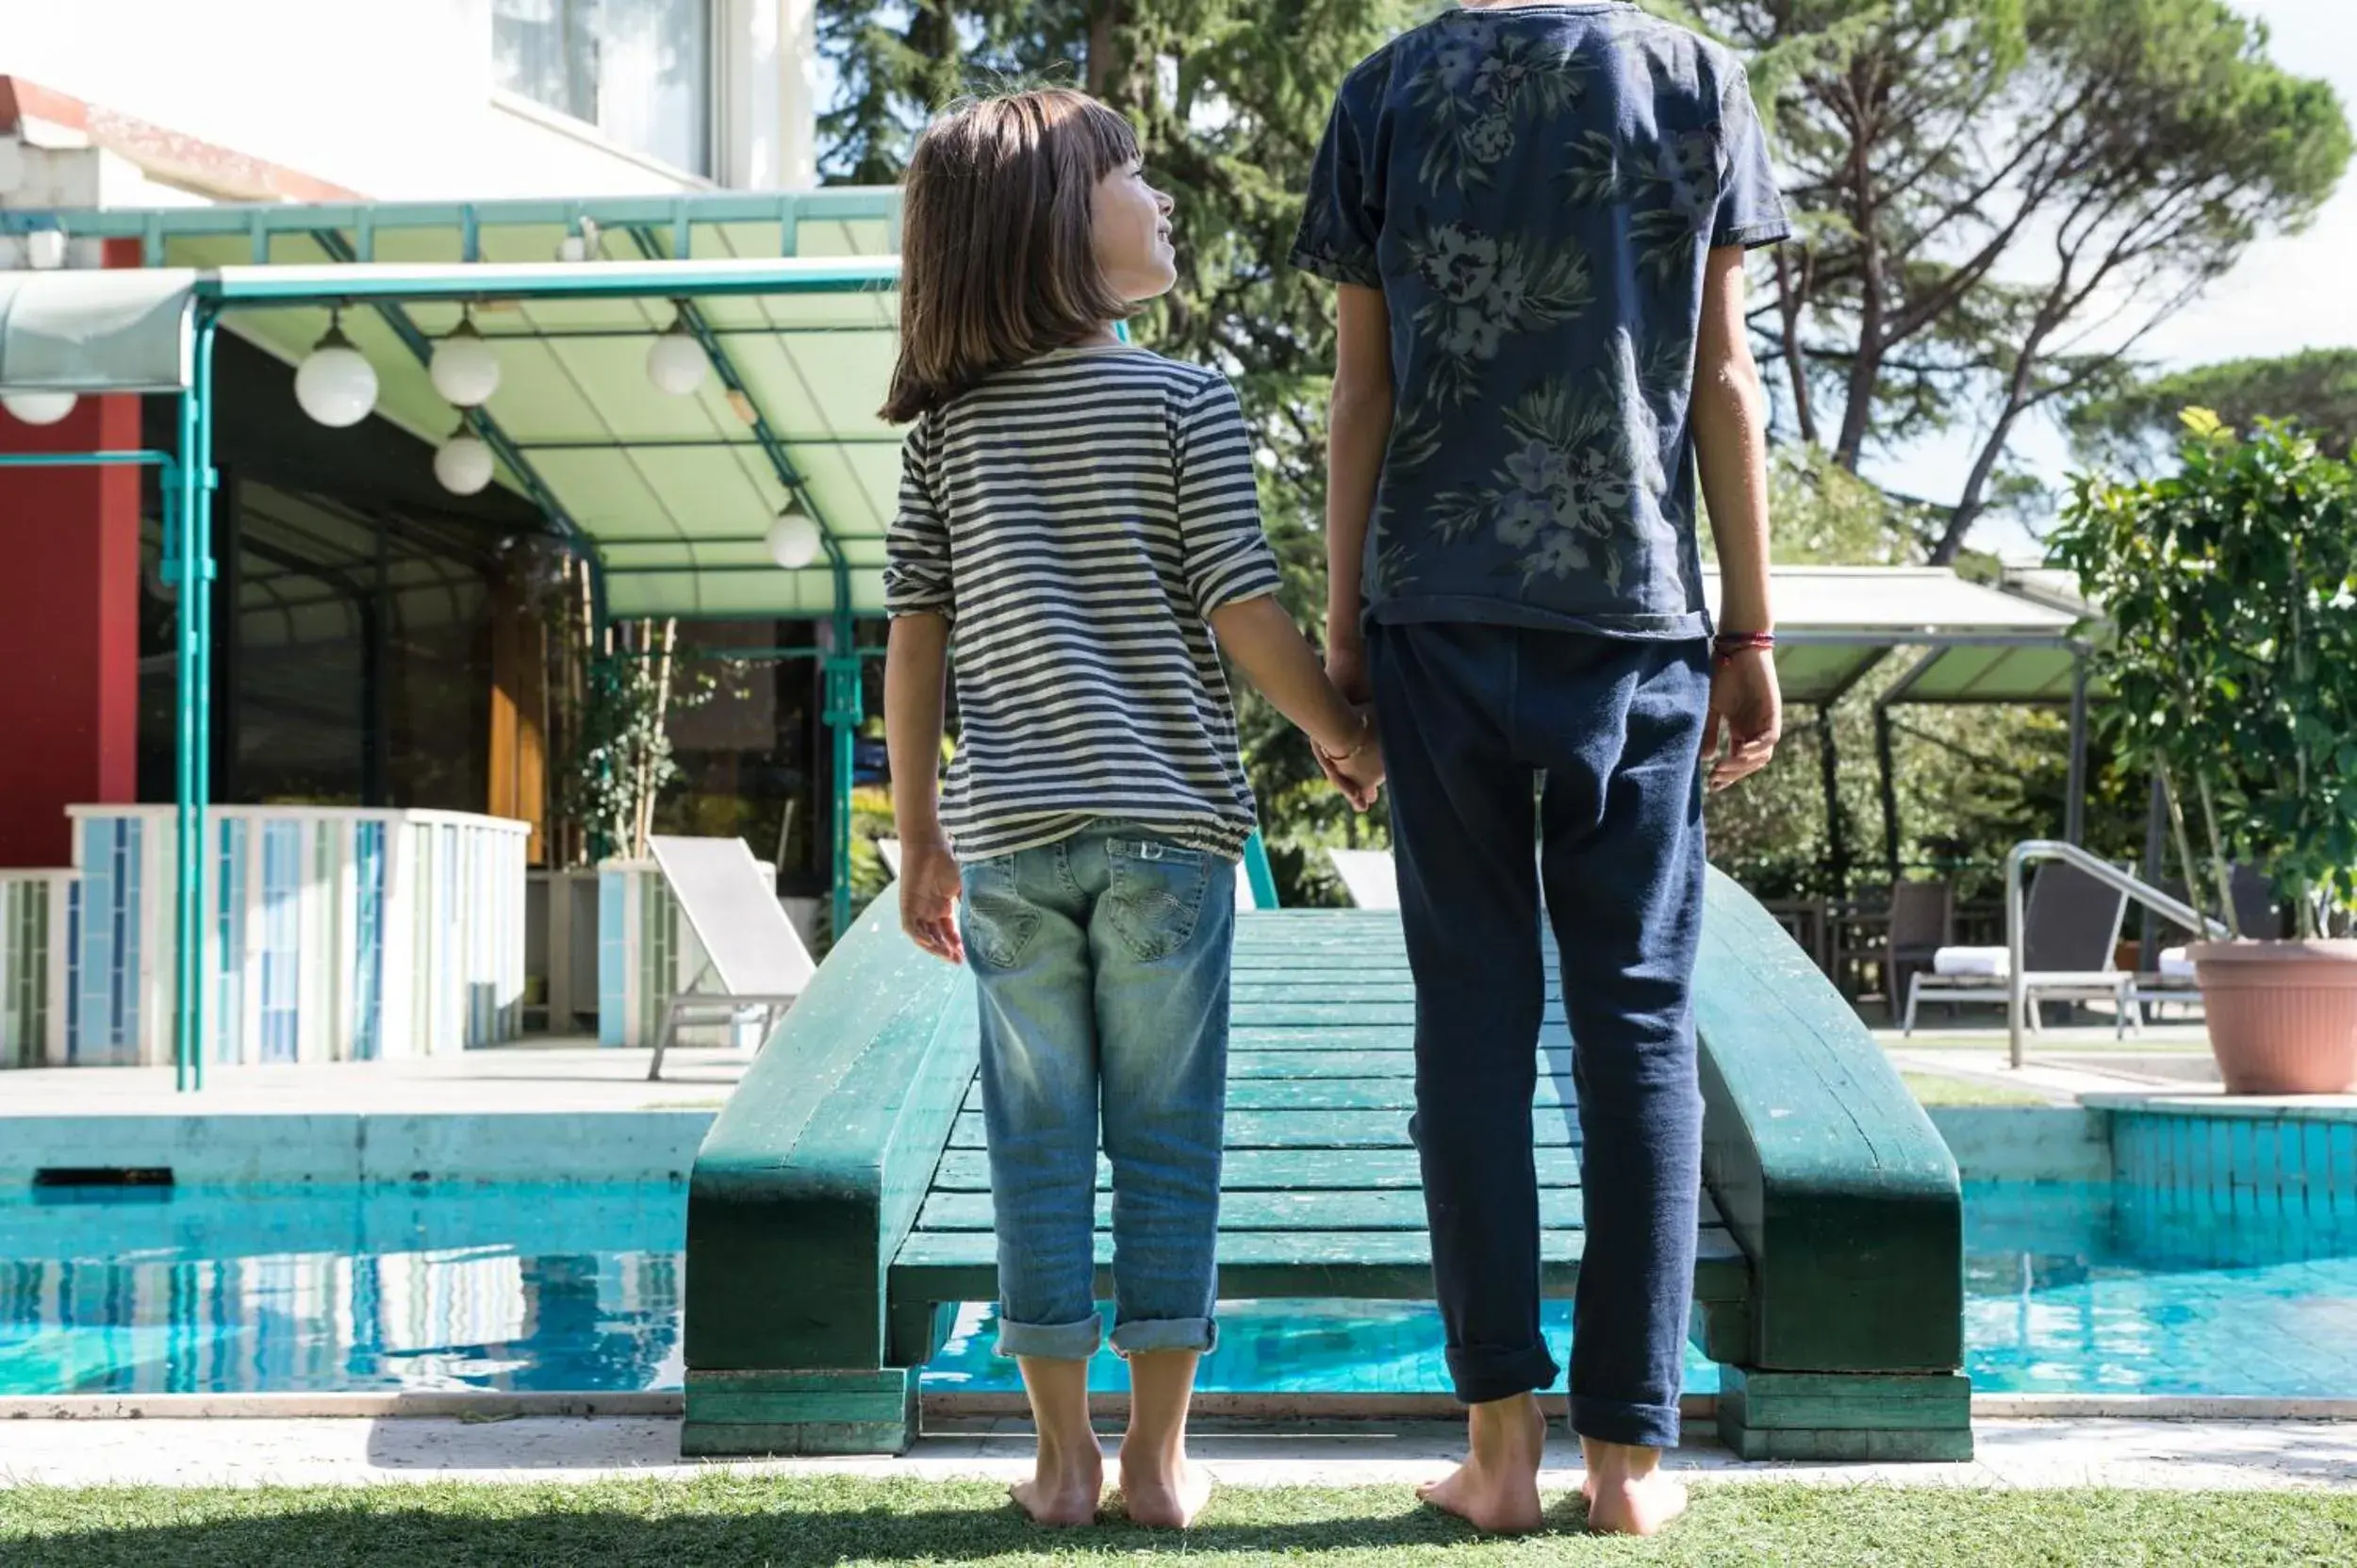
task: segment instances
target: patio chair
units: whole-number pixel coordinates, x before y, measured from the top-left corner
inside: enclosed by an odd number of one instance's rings
[[[2128,903],[2128,897],[2069,864],[2056,862],[2040,866],[2028,892],[2023,933],[2027,1025],[2039,1030],[2041,1002],[2109,999],[2116,1005],[2116,1035],[2142,1026],[2134,994],[2136,976],[2118,969],[2115,955]],[[1931,974],[1917,973],[1910,981],[1901,1032],[1911,1035],[1922,1002],[2009,1004],[2008,949],[1950,947],[1934,952]]]
[[[706,958],[703,967],[687,987],[666,1001],[648,1080],[659,1080],[665,1055],[679,1027],[694,1015],[717,1014],[725,1023],[760,1013],[764,1044],[777,1020],[801,994],[816,966],[744,840],[655,835],[650,839],[651,850]]]
[[[1327,851],[1330,862],[1357,908],[1396,911],[1400,907],[1395,867],[1391,850],[1330,849]]]
[[[1915,971],[1931,966],[1940,949],[1953,945],[1954,899],[1952,882],[1899,882],[1892,883],[1884,957],[1886,1004],[1895,1012],[1904,994],[1902,982]]]
[[[2196,969],[2185,946],[2161,948],[2151,965],[2140,964],[2132,996],[2139,1009],[2188,1004],[2199,1005],[2201,1000]],[[2263,938],[2283,935],[2284,916],[2276,905],[2272,881],[2254,867],[2237,865],[2230,867],[2230,891],[2238,926],[2245,936]],[[2163,883],[2162,891],[2188,902],[2183,882]]]

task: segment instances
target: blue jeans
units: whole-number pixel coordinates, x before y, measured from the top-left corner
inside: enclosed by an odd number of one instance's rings
[[[1101,1337],[1095,1295],[1095,1190],[1101,1106],[1102,1147],[1111,1165],[1116,1351],[1209,1350],[1214,1343],[1215,1263],[1235,898],[1233,863],[1129,824],[1103,822],[1058,843],[965,866],[961,924],[981,1002],[981,1071],[997,1241],[1001,1355],[1086,1360]]]
[[[1380,624],[1369,635],[1370,672],[1385,742],[1404,929],[1416,987],[1417,1139],[1451,1376],[1461,1399],[1480,1403],[1551,1386],[1558,1371],[1539,1329],[1540,1230],[1531,1119],[1547,982],[1540,923],[1541,893],[1558,942],[1581,1147],[1586,1237],[1574,1304],[1571,1400],[1574,1429],[1596,1440],[1659,1447],[1675,1444],[1697,1229],[1702,1108],[1689,1001],[1702,905],[1704,851],[1699,750],[1708,685],[1706,644],[1625,640],[1499,625]]]

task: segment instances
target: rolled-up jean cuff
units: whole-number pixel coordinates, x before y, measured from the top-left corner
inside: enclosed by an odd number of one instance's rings
[[[1465,1404],[1480,1404],[1552,1387],[1560,1369],[1542,1345],[1513,1351],[1488,1350],[1475,1351],[1450,1349],[1446,1360],[1457,1399]]]
[[[1141,1352],[1174,1351],[1211,1352],[1217,1344],[1216,1322],[1207,1317],[1153,1320],[1136,1320],[1116,1324],[1110,1340],[1115,1352],[1125,1357]]]
[[[1679,1405],[1658,1406],[1573,1395],[1570,1401],[1572,1428],[1577,1435],[1601,1442],[1662,1449],[1677,1447],[1680,1442],[1681,1421]]]
[[[1094,1314],[1082,1320],[1063,1325],[1027,1325],[1001,1318],[997,1327],[997,1352],[999,1356],[1078,1361],[1086,1361],[1095,1355],[1102,1339],[1101,1318]]]

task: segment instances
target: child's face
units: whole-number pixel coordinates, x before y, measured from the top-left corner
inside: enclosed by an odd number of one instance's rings
[[[1109,172],[1097,184],[1092,201],[1093,246],[1096,262],[1112,288],[1126,301],[1153,299],[1168,291],[1176,283],[1175,258],[1170,238],[1171,198],[1147,185],[1140,165],[1133,164]]]

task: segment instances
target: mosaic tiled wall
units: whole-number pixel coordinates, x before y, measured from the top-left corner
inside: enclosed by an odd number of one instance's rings
[[[438,1054],[511,1038],[519,1029],[522,990],[526,826],[496,818],[447,813],[273,807],[216,807],[207,815],[207,1055],[217,1062],[266,1063]],[[0,1065],[168,1063],[171,1059],[173,811],[159,807],[74,807],[75,875],[0,883]]]
[[[608,1047],[652,1047],[659,1032],[665,1006],[675,994],[697,986],[706,966],[706,955],[658,866],[654,861],[613,860],[601,866],[599,892],[599,1043]],[[762,1015],[756,1010],[730,1026],[731,1043],[740,1049],[759,1047]],[[718,1020],[708,1011],[690,1020],[697,1040],[709,1042]]]
[[[69,878],[62,872],[0,870],[0,1068],[38,1066],[63,1058],[63,945],[57,938],[64,918]]]
[[[601,1046],[651,1047],[667,1002],[682,986],[692,983],[701,965],[701,951],[658,866],[653,861],[611,860],[600,867],[599,1014]]]

